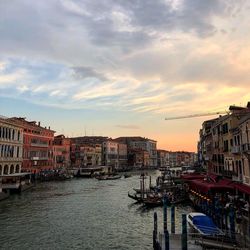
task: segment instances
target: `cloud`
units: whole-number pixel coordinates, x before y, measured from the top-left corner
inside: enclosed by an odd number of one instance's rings
[[[226,103],[233,99],[248,98],[243,94],[249,92],[250,72],[249,56],[250,48],[249,18],[246,1],[220,0],[201,1],[197,0],[128,0],[124,1],[116,0],[99,1],[95,0],[75,1],[64,0],[38,1],[25,0],[21,1],[0,1],[0,78],[1,96],[23,99],[43,105],[63,107],[67,109],[118,110],[141,113],[160,114],[165,112],[178,113],[186,109],[197,111],[207,108],[206,101],[212,107],[219,106],[218,99]]]
[[[106,81],[107,79],[104,75],[98,72],[97,72],[93,69],[89,67],[72,67],[73,71],[73,77],[77,79],[78,80],[88,78],[94,78],[98,79],[102,81]]]

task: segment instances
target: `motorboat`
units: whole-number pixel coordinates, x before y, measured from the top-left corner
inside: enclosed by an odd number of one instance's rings
[[[224,235],[223,231],[216,226],[211,218],[205,214],[196,212],[192,212],[187,215],[187,221],[188,223],[194,230],[202,235],[208,235],[206,236],[217,235]]]

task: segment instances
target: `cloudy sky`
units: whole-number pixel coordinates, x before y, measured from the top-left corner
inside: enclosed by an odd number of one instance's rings
[[[244,105],[250,100],[250,1],[244,0],[92,0],[45,0],[41,1],[25,0],[0,0],[0,114],[7,116],[23,116],[31,120],[40,120],[44,126],[50,126],[59,133],[63,133],[69,136],[88,135],[107,135],[113,137],[124,135],[139,135],[158,140],[158,148],[171,149],[196,150],[199,129],[205,117],[171,121],[164,121],[165,117],[224,110],[231,104]]]

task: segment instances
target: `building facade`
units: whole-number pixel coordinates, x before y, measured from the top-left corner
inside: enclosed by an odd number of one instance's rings
[[[138,169],[149,168],[150,166],[150,156],[148,151],[140,149],[130,149],[128,152],[128,165],[133,167],[134,168]]]
[[[157,142],[153,140],[146,138],[137,136],[135,137],[120,137],[115,139],[116,142],[127,144],[128,150],[128,152],[133,152],[131,151],[136,150],[147,151],[149,154],[149,167],[156,168],[157,166]],[[136,165],[135,163],[132,165]]]
[[[126,170],[128,166],[128,158],[127,145],[123,143],[118,143],[118,169],[121,170]]]
[[[118,145],[119,143],[111,139],[109,139],[104,142],[103,141],[102,148],[102,161],[103,165],[107,166],[111,166],[115,169],[118,169],[119,167],[118,149]]]
[[[53,152],[54,168],[57,169],[63,169],[70,168],[71,164],[70,157],[70,149],[71,143],[69,138],[67,138],[63,135],[59,135],[54,137],[53,146]]]
[[[17,125],[12,119],[3,117],[0,117],[0,176],[3,175],[7,175],[11,174],[20,173],[21,171],[22,162],[23,158],[23,129],[22,127]]]
[[[165,167],[170,166],[170,152],[165,150],[157,150],[157,161],[158,167]]]
[[[55,131],[51,130],[50,127],[46,128],[41,126],[39,122],[32,121],[28,121],[24,118],[18,118],[14,117],[16,118],[11,118],[17,125],[23,127],[23,160],[22,169],[25,171],[35,173],[39,173],[40,171],[53,169],[54,165],[53,158],[53,145],[54,135]]]
[[[233,181],[243,183],[250,186],[249,159],[249,131],[250,104],[246,107],[229,106],[230,114],[218,117],[218,118],[204,122],[200,134],[199,148],[202,161],[201,162],[208,172],[223,176],[232,180]]]

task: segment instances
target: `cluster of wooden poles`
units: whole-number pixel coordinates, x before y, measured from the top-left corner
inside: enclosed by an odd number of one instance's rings
[[[163,214],[164,234],[164,248],[165,250],[169,250],[170,248],[169,232],[167,226],[167,198],[168,197],[164,196],[163,201]],[[181,248],[182,250],[186,250],[188,249],[188,245],[187,238],[188,240],[187,229],[187,223],[186,214],[182,214],[182,227],[181,244]],[[161,249],[161,245],[158,238],[158,227],[157,212],[155,212],[154,215],[154,221],[153,240],[153,249],[155,250],[159,250]],[[175,234],[175,205],[171,206],[171,234]]]

